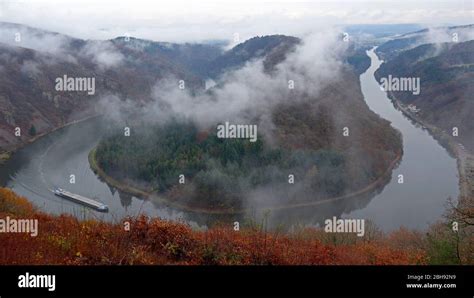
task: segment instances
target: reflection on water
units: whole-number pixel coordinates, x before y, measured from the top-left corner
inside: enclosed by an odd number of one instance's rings
[[[55,132],[43,138],[19,151],[5,164],[0,173],[0,184],[11,188],[19,194],[25,196],[41,209],[47,212],[58,214],[66,212],[81,218],[96,218],[115,222],[126,216],[136,216],[142,213],[152,216],[158,216],[171,219],[178,219],[184,217],[181,212],[164,207],[158,208],[148,201],[144,201],[118,192],[99,179],[89,167],[88,158],[88,153],[98,142],[103,132],[104,122],[99,119],[93,119]],[[100,213],[54,196],[49,190],[54,187],[60,187],[82,195],[99,200],[109,206],[109,213]],[[69,184],[70,175],[75,175],[76,184]]]
[[[2,169],[0,176],[1,185],[9,187],[19,194],[25,196],[41,209],[47,212],[56,214],[69,213],[81,218],[95,218],[115,222],[126,216],[135,216],[142,214],[175,220],[182,220],[197,226],[208,226],[217,222],[225,222],[244,221],[261,218],[262,212],[250,210],[248,214],[242,215],[222,215],[185,212],[168,207],[159,200],[143,200],[117,190],[106,183],[91,170],[88,161],[88,154],[101,138],[106,124],[103,120],[94,119],[64,129],[53,133],[41,139],[16,153]],[[267,219],[270,225],[275,226],[283,225],[288,226],[295,223],[308,224],[322,223],[328,216],[338,216],[353,209],[366,207],[374,193],[362,197],[343,200],[329,204],[323,204],[312,207],[269,211]],[[109,213],[101,213],[54,196],[49,190],[55,187],[60,187],[82,195],[103,202],[109,206]],[[70,175],[75,175],[76,183],[70,184]]]
[[[136,216],[143,213],[150,216],[185,221],[193,225],[206,226],[218,222],[244,221],[250,218],[257,218],[258,223],[262,218],[262,211],[251,211],[245,215],[213,215],[180,211],[166,206],[154,200],[142,200],[115,190],[96,176],[90,168],[88,161],[88,153],[98,142],[104,130],[105,123],[99,119],[93,119],[55,132],[39,140],[16,153],[0,171],[0,185],[9,187],[19,194],[25,196],[41,209],[50,213],[69,213],[81,218],[95,218],[115,222],[126,216]],[[380,89],[372,75],[381,63],[371,51],[372,66],[361,78],[362,90],[366,101],[371,109],[389,121],[402,132],[404,140],[404,155],[400,165],[384,182],[380,188],[362,196],[304,208],[279,210],[271,210],[266,216],[269,225],[288,227],[293,224],[321,225],[325,219],[335,216],[339,216],[370,219],[386,231],[401,226],[420,228],[439,218],[443,211],[443,204],[448,196],[457,197],[458,191],[455,160],[426,132],[415,126],[396,110]],[[88,197],[95,198],[109,206],[109,213],[100,213],[54,196],[49,190],[54,187],[60,187]],[[405,183],[400,186],[395,178],[400,174],[405,175]],[[75,175],[76,184],[69,184],[70,175]]]

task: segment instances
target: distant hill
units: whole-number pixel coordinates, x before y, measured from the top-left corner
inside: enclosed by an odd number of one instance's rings
[[[365,52],[371,47],[364,46],[360,46],[355,43],[351,44],[346,53],[345,62],[351,66],[355,73],[360,75],[366,71],[370,67],[371,61],[369,57]]]
[[[253,38],[228,51],[223,51],[223,42],[212,42],[200,44],[185,43],[180,44],[121,37],[106,41],[84,40],[53,32],[19,24],[0,22],[0,73],[4,74],[0,78],[0,144],[3,150],[10,150],[32,137],[24,132],[20,138],[13,135],[14,128],[18,126],[25,132],[33,125],[38,134],[49,131],[74,119],[93,114],[93,108],[99,97],[108,94],[117,95],[123,99],[128,98],[138,102],[149,100],[152,86],[162,78],[171,77],[187,82],[185,87],[195,91],[204,90],[206,78],[216,77],[226,71],[242,67],[244,63],[253,59],[267,57],[266,65],[274,65],[283,60],[286,54],[298,42],[297,38],[279,35]],[[61,77],[65,74],[74,77],[96,77],[97,93],[93,96],[88,96],[83,93],[57,92],[54,88],[54,82],[57,77]]]
[[[221,56],[224,52],[221,43],[210,43],[206,44],[190,43],[181,44],[164,42],[157,42],[130,37],[130,41],[126,41],[124,37],[119,37],[111,41],[122,51],[126,51],[144,53],[155,59],[165,59],[182,68],[187,70],[200,77],[206,77],[208,73],[209,64],[214,60]]]
[[[292,50],[300,41],[298,38],[281,35],[270,35],[272,36],[254,37],[236,46],[210,62],[206,74],[212,78],[216,78],[224,72],[242,67],[247,62],[259,58],[266,57],[266,61],[263,62],[267,69],[269,69],[270,65],[274,65],[284,60],[286,54]]]
[[[262,59],[266,71],[270,71],[284,59],[301,42],[299,38],[281,35],[254,37],[225,52],[222,41],[198,44],[190,43],[180,44],[121,37],[110,40],[84,40],[61,34],[18,24],[0,22],[0,73],[5,74],[0,77],[0,144],[3,150],[11,150],[33,137],[27,133],[33,125],[38,135],[50,131],[72,120],[94,114],[95,104],[100,97],[109,94],[117,95],[122,99],[130,99],[139,104],[150,100],[151,89],[161,78],[170,77],[186,81],[186,87],[196,92],[203,92],[207,78],[217,79],[225,72],[243,67],[247,62]],[[55,90],[55,79],[66,74],[71,77],[96,77],[96,94],[90,97],[83,92],[63,92]],[[371,64],[365,53],[365,49],[351,46],[343,58],[356,74],[360,74]],[[20,138],[14,136],[13,131],[18,125],[24,132]],[[20,41],[15,39],[20,33]]]
[[[345,31],[351,35],[360,34],[368,34],[372,35],[376,38],[384,37],[388,36],[399,35],[418,30],[422,29],[422,26],[417,24],[358,24],[354,25],[350,25],[345,27]]]
[[[165,51],[156,50],[144,51],[139,47],[127,46],[117,41],[96,41],[76,39],[69,36],[11,23],[0,23],[0,71],[1,75],[0,80],[0,144],[3,150],[12,149],[32,137],[26,133],[34,124],[37,133],[47,132],[76,118],[94,114],[93,108],[100,96],[111,94],[117,95],[124,99],[131,98],[137,102],[149,100],[151,88],[159,79],[170,76],[185,80],[188,88],[197,89],[204,89],[204,80],[184,65],[171,60]],[[55,90],[55,79],[64,75],[71,77],[94,77],[96,82],[96,94],[90,97],[83,92],[63,92]],[[20,138],[13,135],[14,129],[17,125],[24,132]]]
[[[376,50],[377,55],[384,60],[389,60],[395,57],[402,52],[414,48],[423,44],[449,42],[453,42],[454,34],[457,35],[458,42],[462,42],[474,39],[474,24],[469,25],[444,27],[429,28],[408,33],[399,36],[380,45]]]

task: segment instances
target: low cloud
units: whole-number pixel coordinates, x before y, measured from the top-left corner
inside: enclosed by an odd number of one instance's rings
[[[21,73],[29,77],[35,77],[41,74],[38,63],[35,62],[30,60],[27,60],[23,62],[20,69]]]
[[[25,48],[34,50],[47,55],[37,55],[36,58],[49,65],[59,63],[62,61],[66,61],[70,63],[78,63],[78,59],[88,59],[97,65],[100,69],[105,69],[118,66],[123,62],[124,57],[114,46],[110,41],[100,41],[90,40],[84,42],[77,54],[77,45],[73,45],[74,39],[65,35],[35,29],[26,26],[6,23],[0,23],[0,42],[15,48]]]
[[[271,72],[265,72],[262,59],[249,62],[240,69],[226,73],[220,79],[217,85],[200,94],[194,95],[186,89],[179,89],[179,78],[171,77],[159,81],[154,87],[151,96],[152,100],[142,110],[144,120],[151,122],[164,122],[173,117],[185,118],[193,121],[203,128],[208,128],[220,122],[231,121],[239,123],[251,123],[257,120],[259,125],[259,132],[270,131],[273,127],[272,120],[272,112],[277,104],[295,102],[305,99],[317,97],[321,89],[327,84],[337,78],[342,65],[340,57],[348,44],[341,41],[338,32],[329,29],[320,33],[306,36],[300,45],[281,63]],[[120,108],[114,108],[115,111],[119,110],[123,111],[129,109],[131,105],[128,101],[120,102]],[[108,110],[111,105],[118,105],[117,98],[112,104],[109,97],[103,100]],[[294,89],[289,88],[290,79],[294,84]],[[113,113],[113,117],[119,117],[121,113]]]
[[[307,32],[309,28],[316,28],[325,24],[391,24],[400,23],[453,24],[472,23],[472,4],[465,0],[437,1],[421,1],[399,0],[396,5],[391,1],[349,1],[345,0],[333,1],[263,1],[231,0],[223,2],[205,0],[196,5],[190,1],[175,0],[162,2],[137,0],[133,1],[117,0],[113,2],[81,1],[71,0],[66,3],[56,0],[45,0],[41,1],[0,1],[0,18],[5,21],[18,22],[59,32],[86,39],[108,39],[128,33],[136,37],[161,41],[185,42],[196,42],[214,39],[234,40],[234,33],[240,34],[240,40],[244,40],[256,35],[282,34],[299,35]]]
[[[104,69],[118,66],[124,61],[124,56],[119,52],[115,48],[113,44],[109,41],[88,41],[86,45],[81,50],[79,54],[84,57],[90,59],[101,68]]]
[[[64,35],[56,34],[50,34],[48,33],[44,34],[38,30],[22,26],[3,24],[0,23],[0,42],[13,46],[26,48],[57,55],[63,54],[66,50],[69,44],[69,40]]]

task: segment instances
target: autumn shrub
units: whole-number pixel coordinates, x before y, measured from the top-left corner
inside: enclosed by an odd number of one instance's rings
[[[450,226],[443,223],[439,223],[432,226],[426,236],[427,248],[426,247],[427,255],[430,264],[440,265],[449,264],[459,264],[460,262],[458,251],[458,246],[456,233],[452,231],[449,227]]]
[[[125,230],[123,222],[113,224],[94,220],[81,220],[69,215],[54,216],[35,210],[27,200],[17,196],[10,190],[0,189],[0,217],[11,216],[34,218],[39,220],[39,233],[37,237],[19,233],[0,233],[0,264],[42,264],[97,265],[177,264],[190,265],[332,265],[365,264],[385,265],[392,264],[424,264],[428,261],[426,254],[410,232],[385,235],[377,233],[365,240],[349,238],[334,242],[326,240],[327,234],[316,228],[305,228],[295,233],[281,233],[267,229],[265,221],[262,225],[241,227],[240,231],[236,231],[231,227],[222,225],[203,230],[194,230],[187,224],[143,216],[122,219],[130,223],[130,231]],[[446,247],[437,234],[431,241],[429,261],[434,263],[453,262],[451,245]]]
[[[29,215],[34,213],[35,209],[29,201],[25,198],[16,196],[13,192],[5,188],[0,188],[0,213],[10,214],[20,216]]]

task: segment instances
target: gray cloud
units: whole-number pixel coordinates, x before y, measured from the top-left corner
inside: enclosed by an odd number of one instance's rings
[[[79,54],[82,56],[90,59],[101,68],[106,69],[104,68],[117,67],[123,62],[124,56],[114,48],[113,44],[109,41],[88,41],[84,48],[83,48]]]
[[[25,60],[21,66],[20,71],[25,75],[29,77],[35,77],[41,74],[38,63],[35,62],[30,60]]]
[[[50,53],[56,55],[60,55],[64,53],[68,44],[68,40],[63,35],[55,34],[42,34],[34,30],[31,30],[26,27],[5,25],[0,27],[0,42],[17,47],[22,47],[36,50],[38,51]]]
[[[13,1],[3,0],[0,12],[0,20],[21,23],[56,31],[85,39],[108,39],[128,33],[134,37],[163,41],[181,42],[186,41],[201,41],[211,39],[219,39],[232,40],[235,32],[239,34],[241,41],[257,35],[281,34],[300,35],[308,32],[308,28],[315,28],[323,24],[339,24],[358,23],[370,24],[379,23],[422,23],[426,24],[439,23],[463,24],[472,22],[473,7],[470,1],[459,0],[447,1],[412,1],[408,0],[392,1],[367,1],[363,0],[345,1],[275,1],[271,2],[238,0],[218,1],[200,1],[198,5],[194,2],[177,0],[162,2],[138,0],[134,1],[118,0],[113,2],[81,1],[69,1],[65,3],[57,0],[31,1]]]
[[[45,64],[52,64],[64,61],[72,63],[78,63],[77,58],[86,58],[93,62],[102,69],[119,66],[122,62],[124,58],[122,54],[116,50],[110,41],[98,41],[90,40],[86,42],[83,48],[77,54],[72,44],[73,39],[65,35],[52,33],[34,29],[19,25],[0,24],[0,42],[15,47],[21,47],[30,49],[51,55],[50,57],[42,56],[37,58],[42,60]]]
[[[272,111],[276,105],[290,100],[296,102],[308,97],[315,98],[324,86],[337,78],[341,67],[340,56],[349,44],[341,41],[339,33],[331,28],[327,28],[319,33],[306,36],[303,41],[271,74],[264,71],[263,60],[250,61],[240,69],[228,72],[220,78],[220,83],[204,92],[193,96],[187,89],[179,89],[179,78],[169,77],[158,82],[154,87],[151,96],[152,100],[143,107],[137,107],[132,100],[121,101],[116,97],[108,97],[103,99],[101,105],[105,114],[116,120],[128,119],[128,115],[123,117],[124,111],[142,114],[141,119],[150,122],[164,122],[173,117],[185,118],[196,123],[202,128],[211,128],[218,123],[229,121],[252,124],[258,120],[259,132],[270,135],[273,128],[272,117]],[[288,80],[294,81],[294,89],[290,90],[288,86]]]

